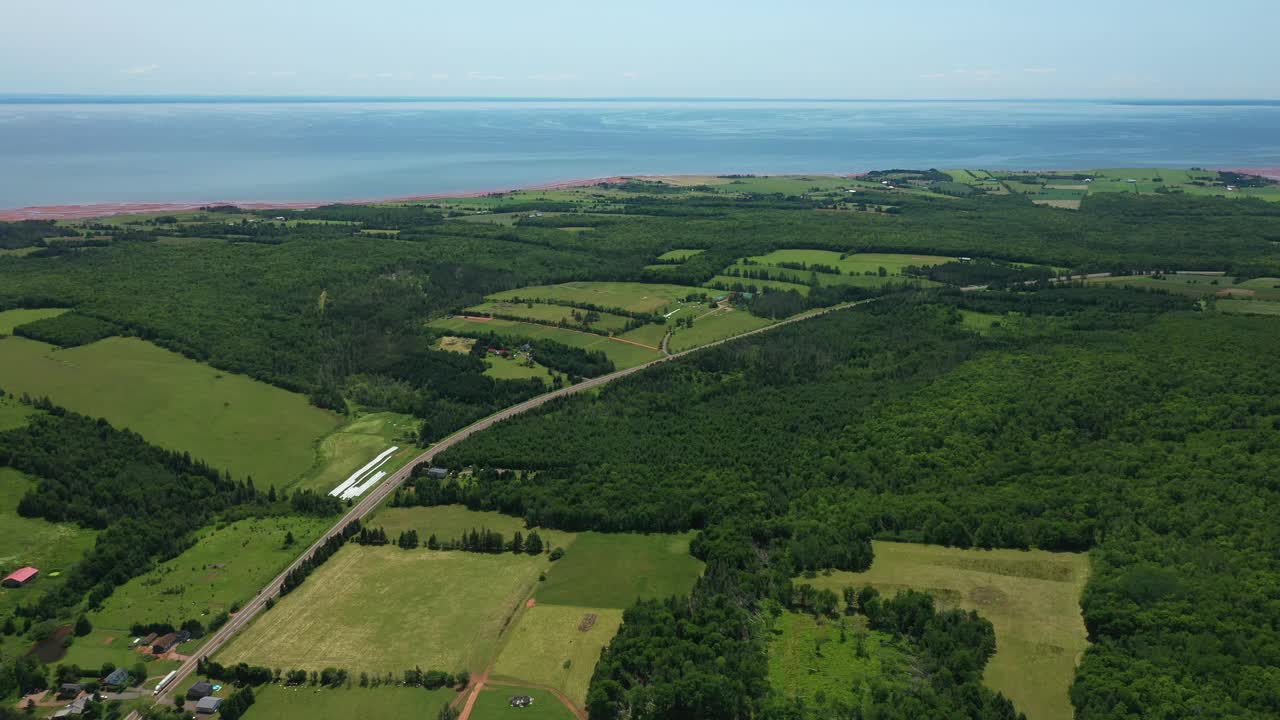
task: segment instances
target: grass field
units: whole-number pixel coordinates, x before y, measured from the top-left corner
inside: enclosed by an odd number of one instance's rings
[[[575,720],[575,715],[557,698],[550,692],[535,688],[498,686],[490,685],[480,692],[469,720]],[[510,698],[515,695],[529,695],[534,701],[530,707],[514,708],[509,705]]]
[[[614,636],[622,621],[622,610],[539,604],[524,612],[510,633],[492,671],[494,675],[552,687],[562,692],[580,706],[584,705],[591,677],[602,650]],[[594,620],[587,621],[589,615],[595,616]]]
[[[0,431],[16,428],[27,424],[28,418],[34,410],[22,404],[15,398],[0,394]]]
[[[1280,302],[1232,299],[1223,299],[1217,301],[1215,305],[1218,310],[1225,313],[1280,316]]]
[[[678,352],[772,324],[771,320],[754,316],[745,310],[733,309],[721,309],[701,316],[696,321],[693,328],[679,328],[673,335],[668,346],[672,352]]]
[[[416,440],[419,422],[411,416],[388,411],[360,415],[341,428],[321,439],[316,445],[314,465],[297,481],[296,486],[326,493],[344,481],[354,472],[386,450],[394,446],[401,447],[381,468],[389,474],[400,468],[417,454]]]
[[[544,556],[403,550],[392,545],[379,547],[347,545],[320,568],[298,589],[286,596],[235,639],[217,658],[224,663],[246,662],[274,667],[320,670],[328,666],[348,668],[351,672],[399,672],[417,666],[451,671],[482,670],[495,651],[500,631],[536,584],[539,573],[549,565]]]
[[[1228,277],[1200,275],[1166,275],[1159,278],[1148,276],[1120,276],[1089,280],[1088,284],[1117,285],[1131,287],[1158,289],[1177,294],[1200,298],[1212,296],[1231,297],[1248,297],[1258,300],[1280,300],[1280,289],[1274,286],[1280,283],[1253,280],[1237,285]]]
[[[658,256],[657,260],[666,261],[684,261],[706,251],[703,249],[673,249]]]
[[[539,603],[584,607],[627,608],[639,598],[663,598],[687,593],[701,573],[703,564],[688,553],[691,534],[668,535],[610,534],[590,532],[579,534],[560,561],[553,564],[545,582],[540,584],[536,597]]]
[[[541,378],[549,387],[553,381],[554,375],[550,369],[535,362],[527,366],[524,359],[516,358],[504,358],[496,356],[490,356],[485,361],[488,367],[483,374],[498,379],[520,380],[534,378]]]
[[[715,275],[705,285],[709,288],[715,285],[720,284],[731,288],[738,284],[745,286],[753,285],[759,288],[767,288],[780,291],[795,291],[803,295],[809,295],[810,286],[795,283],[773,280],[761,280],[737,277],[726,275]]]
[[[954,259],[950,257],[927,255],[888,253],[854,253],[842,258],[839,252],[824,250],[798,249],[787,249],[774,251],[765,255],[752,257],[751,260],[762,265],[776,266],[780,263],[803,263],[807,265],[822,264],[837,268],[843,273],[860,275],[868,272],[876,273],[883,266],[889,274],[900,275],[905,267],[913,265],[924,266],[941,264]],[[806,271],[796,270],[792,272],[803,275]]]
[[[45,308],[41,309],[16,309],[4,311],[0,311],[0,336],[10,335],[17,326],[38,320],[57,316],[67,312],[67,309],[55,308]]]
[[[1087,556],[1080,554],[1008,550],[982,551],[888,542],[875,542],[875,562],[866,573],[835,572],[830,575],[798,581],[839,592],[844,587],[871,584],[889,595],[908,588],[931,592],[941,607],[973,608],[994,624],[998,649],[983,675],[986,685],[1007,695],[1030,720],[1070,720],[1073,712],[1068,693],[1076,665],[1088,645],[1079,602],[1089,569]]]
[[[906,647],[895,642],[891,635],[865,629],[865,618],[816,619],[811,615],[786,612],[774,624],[768,647],[770,684],[788,697],[802,697],[812,702],[818,694],[852,703],[870,692],[869,682],[885,685],[903,685],[908,682],[911,657]]]
[[[0,617],[8,616],[16,605],[29,602],[62,584],[63,576],[53,577],[50,573],[64,573],[93,546],[96,536],[94,531],[82,529],[72,523],[52,523],[42,519],[21,518],[17,513],[18,502],[35,484],[33,480],[13,469],[0,467],[0,574],[6,574],[20,567],[29,565],[40,569],[40,576],[26,588],[0,588]]]
[[[436,534],[441,541],[458,538],[465,532],[475,529],[486,528],[509,536],[517,531],[528,534],[524,521],[520,518],[495,512],[472,511],[462,505],[394,508],[385,505],[366,521],[368,527],[382,527],[393,539],[406,530],[416,530],[424,543],[431,534]],[[558,530],[538,529],[545,544],[552,546],[567,546],[575,540],[576,535]]]
[[[959,310],[963,326],[968,329],[984,334],[988,333],[993,329],[993,324],[1002,322],[1003,316],[995,314],[969,310]]]
[[[116,630],[125,634],[133,623],[167,622],[175,626],[192,617],[206,624],[217,612],[229,611],[233,603],[243,603],[249,600],[330,525],[330,520],[291,516],[242,520],[220,527],[211,527],[200,530],[196,544],[181,554],[118,588],[99,611],[89,614],[95,628]],[[284,547],[286,534],[291,532],[296,540],[292,546]]]
[[[598,335],[550,326],[496,319],[477,321],[455,317],[432,321],[429,326],[435,329],[450,332],[466,333],[491,332],[506,338],[524,340],[549,339],[569,346],[605,352],[619,369],[635,366],[661,357],[662,352]]]
[[[595,304],[599,306],[619,308],[633,312],[654,312],[670,306],[692,294],[704,294],[706,289],[678,285],[623,282],[572,282],[558,285],[526,287],[489,296],[489,300],[505,300],[515,297],[532,300],[545,299]]]
[[[245,720],[351,720],[355,718],[421,718],[434,720],[442,708],[456,697],[456,691],[450,689],[424,690],[420,688],[385,686],[376,688],[320,689],[309,687],[288,687],[277,685],[267,685],[255,690],[255,702],[244,715]]]
[[[650,323],[621,334],[619,338],[636,342],[653,347],[660,347],[663,338],[666,334],[668,329],[668,324],[658,324]]]
[[[286,486],[313,464],[315,442],[338,425],[338,416],[313,406],[302,396],[238,375],[220,371],[135,338],[108,338],[85,346],[63,349],[21,338],[11,337],[0,340],[0,372],[6,391],[49,397],[57,404],[141,433],[148,441],[167,448],[188,452],[220,469],[226,468],[238,475],[252,474],[258,487]]]
[[[475,315],[495,314],[514,316],[536,322],[555,324],[562,322],[573,324],[579,323],[573,316],[575,312],[582,316],[585,311],[559,305],[539,303],[517,303],[498,300],[492,300],[470,307],[464,312]],[[624,330],[630,318],[624,316],[607,313],[598,313],[601,317],[592,326],[601,330],[617,332]]]

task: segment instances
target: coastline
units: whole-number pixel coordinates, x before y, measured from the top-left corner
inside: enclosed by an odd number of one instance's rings
[[[175,202],[118,202],[31,206],[16,208],[0,208],[0,221],[45,220],[82,220],[120,215],[189,212],[216,205],[232,205],[249,210],[289,210],[308,209],[334,204],[357,204],[390,203],[473,198],[522,190],[528,191],[553,190],[588,186],[631,179],[680,179],[718,177],[733,173],[722,172],[649,175],[619,175],[556,181],[530,185],[381,198],[336,200],[286,201],[253,200],[245,201],[220,200]],[[1260,176],[1280,181],[1280,167],[1238,167],[1219,170]],[[779,176],[844,177],[856,177],[865,173],[786,173]]]

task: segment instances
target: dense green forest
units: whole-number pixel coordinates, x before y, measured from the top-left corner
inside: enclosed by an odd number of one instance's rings
[[[1280,705],[1275,669],[1280,662],[1280,637],[1271,590],[1280,582],[1280,529],[1272,521],[1280,503],[1279,369],[1272,360],[1280,345],[1272,320],[1198,314],[1170,295],[1066,288],[1026,293],[899,297],[733,343],[610,385],[596,398],[572,398],[473,438],[444,456],[451,465],[488,464],[520,472],[481,473],[460,494],[470,506],[525,515],[532,522],[568,528],[665,530],[741,526],[748,546],[813,525],[876,537],[959,546],[1092,550],[1095,568],[1083,604],[1091,642],[1072,692],[1078,718],[1171,717],[1272,717]],[[1038,326],[1034,331],[979,335],[962,330],[956,309],[991,309],[1000,304],[1014,305]],[[736,607],[758,610],[756,600],[734,594]]]

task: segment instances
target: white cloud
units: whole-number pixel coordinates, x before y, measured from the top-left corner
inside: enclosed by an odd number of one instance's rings
[[[150,64],[146,65],[134,66],[120,71],[124,74],[131,75],[144,75],[152,73],[160,69],[160,65],[156,64]]]
[[[298,75],[297,71],[287,70],[259,71],[257,70],[251,70],[244,73],[249,76],[284,77],[293,77]]]
[[[966,76],[984,79],[990,78],[999,74],[998,71],[990,69],[966,69],[963,68],[954,70],[954,74],[961,76]]]
[[[1024,73],[1033,74],[1053,74],[1057,72],[1057,69],[1052,67],[1028,67],[1023,70]]]
[[[387,79],[395,77],[395,74],[390,72],[380,72],[375,75],[376,78]]]
[[[489,81],[500,81],[505,79],[505,76],[489,73],[473,71],[467,73],[467,77],[472,80]]]

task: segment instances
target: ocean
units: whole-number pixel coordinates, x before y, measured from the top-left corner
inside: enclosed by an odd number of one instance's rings
[[[0,97],[0,208],[113,202],[314,201],[372,199],[507,188],[614,175],[769,173],[847,173],[886,168],[1084,169],[1103,167],[1280,167],[1280,102],[948,101],[699,101],[390,100],[386,101],[207,100],[41,99]]]

